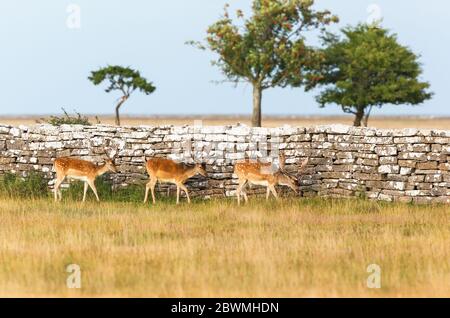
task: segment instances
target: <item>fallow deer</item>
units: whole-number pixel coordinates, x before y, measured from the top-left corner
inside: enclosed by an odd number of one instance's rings
[[[54,164],[54,168],[56,172],[56,179],[54,187],[54,194],[55,202],[59,200],[62,200],[62,194],[59,188],[64,180],[67,178],[72,179],[79,180],[84,182],[84,188],[83,201],[85,203],[88,186],[90,186],[95,195],[97,201],[100,201],[95,184],[95,179],[109,171],[116,173],[118,172],[113,159],[107,158],[104,164],[98,165],[88,161],[67,157],[63,157],[55,160]]]
[[[275,186],[280,185],[288,186],[290,188],[298,195],[298,178],[291,175],[285,170],[285,155],[281,154],[279,159],[280,165],[279,169],[274,171],[271,163],[252,162],[248,160],[236,163],[234,173],[239,177],[239,184],[237,190],[237,198],[239,206],[241,202],[241,195],[243,195],[246,203],[248,199],[245,189],[247,184],[258,185],[267,187],[266,200],[270,197],[271,192],[277,200],[278,196]],[[309,159],[304,160],[299,168],[298,173],[301,173],[305,168],[308,163]]]
[[[200,164],[196,164],[192,166],[181,163],[177,163],[170,159],[156,158],[146,160],[146,169],[150,178],[146,186],[144,203],[147,203],[149,191],[151,192],[153,203],[155,205],[155,186],[158,181],[161,183],[171,183],[177,185],[177,199],[176,203],[179,204],[180,191],[183,190],[186,194],[188,203],[191,203],[188,190],[184,184],[188,179],[198,174],[206,176],[205,168]]]

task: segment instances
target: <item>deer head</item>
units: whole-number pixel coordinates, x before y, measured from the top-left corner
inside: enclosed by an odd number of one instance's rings
[[[305,158],[300,165],[297,164],[298,169],[296,174],[294,175],[291,173],[287,172],[285,168],[286,157],[284,153],[280,153],[279,160],[280,164],[280,168],[279,172],[280,176],[280,184],[287,186],[294,190],[297,194],[298,193],[296,189],[300,184],[300,176],[304,170],[305,170],[307,165],[309,162],[309,158]]]
[[[191,152],[191,158],[194,163],[193,172],[195,172],[195,174],[199,174],[205,177],[207,176],[206,169],[206,165],[205,163],[201,163],[198,159],[196,159],[193,152]]]
[[[111,159],[106,159],[105,161],[105,165],[108,169],[110,171],[114,173],[118,173],[118,170],[113,160]]]
[[[103,149],[105,163],[105,167],[108,168],[109,171],[116,173],[118,172],[118,170],[115,164],[115,159],[117,158],[118,150],[109,148],[109,150],[108,152],[105,148],[101,148]],[[114,151],[114,155],[112,157],[111,155]]]
[[[307,166],[309,162],[309,158],[306,158],[306,159],[302,161],[301,165],[299,166],[298,173],[299,174],[303,173],[306,168],[306,166]]]
[[[286,186],[290,188],[297,194],[298,194],[298,180],[297,178],[282,171],[279,171],[277,174],[278,180],[278,184]]]
[[[195,165],[195,169],[196,173],[201,175],[205,177],[207,176],[206,169],[206,164],[203,163],[199,164],[201,163],[196,163]]]

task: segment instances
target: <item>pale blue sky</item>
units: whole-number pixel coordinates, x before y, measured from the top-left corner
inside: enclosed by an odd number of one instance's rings
[[[61,107],[86,113],[112,113],[114,101],[119,96],[105,93],[100,87],[94,87],[87,79],[90,71],[106,64],[128,65],[140,70],[143,75],[155,83],[157,90],[153,95],[145,96],[137,93],[124,105],[123,114],[245,114],[251,111],[251,86],[241,85],[236,88],[227,84],[217,85],[211,82],[222,79],[220,71],[210,65],[211,54],[197,50],[184,44],[186,40],[200,40],[204,38],[206,28],[220,16],[225,3],[230,2],[233,8],[249,8],[251,1],[197,0],[144,1],[140,0],[44,0],[1,0],[0,5],[0,36],[1,102],[0,115],[11,114],[30,114],[59,113]],[[384,19],[383,25],[398,33],[400,41],[422,55],[421,59],[424,69],[424,79],[430,81],[435,94],[434,99],[417,108],[388,106],[383,109],[384,114],[450,115],[450,77],[450,33],[447,28],[450,15],[450,2],[442,0],[369,0],[316,0],[316,7],[329,9],[340,17],[342,26],[368,20],[368,8],[374,2],[381,8]],[[301,89],[274,89],[265,92],[262,111],[266,114],[341,114],[340,108],[336,106],[319,109],[312,93],[306,93]],[[69,15],[66,10],[70,3],[78,4],[81,9],[81,29],[69,29],[65,23]]]

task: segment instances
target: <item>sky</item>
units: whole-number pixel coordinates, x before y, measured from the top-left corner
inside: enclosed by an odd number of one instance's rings
[[[139,70],[141,74],[156,85],[157,91],[149,97],[136,92],[122,108],[122,114],[173,115],[194,114],[249,114],[251,110],[251,85],[216,84],[223,78],[219,70],[209,63],[215,56],[187,45],[185,41],[205,39],[207,27],[220,17],[225,3],[230,2],[232,10],[240,8],[249,13],[251,0],[175,0],[165,1],[148,0],[44,0],[1,0],[0,5],[0,68],[1,72],[0,83],[1,96],[0,115],[51,114],[61,113],[61,106],[70,111],[75,109],[84,114],[111,114],[119,94],[105,93],[102,87],[94,86],[87,78],[91,71],[108,64],[130,66]],[[421,56],[420,61],[424,70],[423,79],[430,82],[434,97],[420,106],[396,106],[388,105],[381,110],[376,110],[375,114],[406,115],[450,115],[450,33],[447,28],[450,15],[450,2],[443,0],[370,0],[316,0],[316,9],[328,8],[342,20],[333,30],[383,16],[383,26],[398,34],[399,41]],[[342,113],[339,106],[331,105],[323,109],[319,108],[314,98],[315,92],[305,93],[302,88],[266,90],[263,97],[263,113],[277,115],[329,115]]]

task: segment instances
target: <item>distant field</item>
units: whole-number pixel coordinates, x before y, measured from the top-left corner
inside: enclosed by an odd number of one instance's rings
[[[249,117],[231,116],[202,116],[174,117],[166,116],[156,117],[122,116],[122,125],[178,125],[193,124],[195,120],[202,120],[204,125],[214,125],[235,124],[238,122],[250,125]],[[450,129],[450,117],[438,117],[434,118],[428,117],[373,117],[368,124],[372,127],[383,128],[408,128],[441,129]],[[294,126],[308,126],[338,123],[352,125],[353,121],[351,116],[308,117],[275,117],[265,116],[262,124],[267,127],[274,127],[281,126],[286,124]],[[0,123],[15,125],[31,125],[44,116],[24,117],[5,117],[0,117]],[[114,118],[110,116],[100,116],[100,121],[105,124],[114,124]],[[96,122],[94,118],[91,118],[92,122]]]
[[[71,201],[55,204],[49,199],[29,200],[0,199],[0,296],[40,297],[45,296],[86,296],[211,297],[386,297],[450,297],[450,232],[448,226],[450,211],[448,206],[419,206],[400,204],[388,204],[358,200],[286,199],[279,203],[253,199],[250,205],[238,208],[234,200],[225,200],[184,204],[178,207],[167,201],[159,203],[155,206],[132,203],[79,203]],[[66,266],[77,263],[81,268],[82,289],[76,290],[66,288]],[[367,284],[367,268],[372,263],[381,267],[381,289],[368,289]]]

